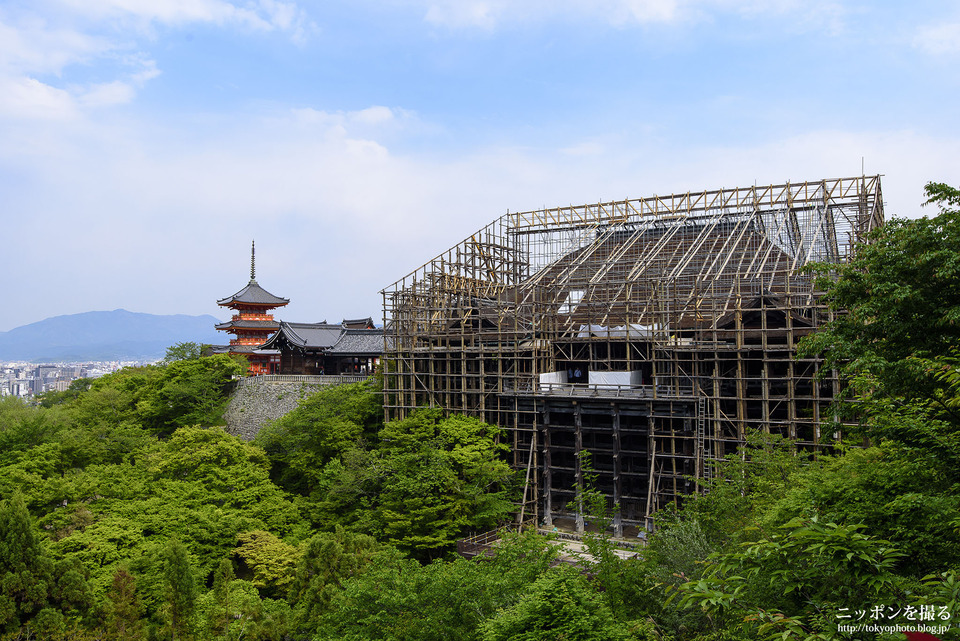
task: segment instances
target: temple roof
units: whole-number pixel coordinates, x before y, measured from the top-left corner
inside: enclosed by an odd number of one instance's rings
[[[346,319],[342,320],[342,326],[346,329],[372,329],[375,327],[371,316],[366,318],[358,319]]]
[[[245,305],[243,304],[252,305],[276,307],[284,306],[289,303],[289,299],[277,297],[263,289],[255,280],[251,280],[245,287],[230,297],[218,300],[217,304],[222,306]]]
[[[344,329],[336,344],[325,351],[329,354],[381,354],[384,348],[383,329]]]
[[[233,296],[218,300],[218,305],[224,306],[245,305],[251,305],[269,307],[279,307],[289,304],[289,299],[277,297],[263,289],[256,281],[255,254],[255,242],[251,243],[251,261],[250,280],[246,287],[237,292]]]
[[[267,348],[274,347],[281,339],[293,346],[303,349],[325,349],[334,345],[344,330],[340,325],[330,325],[323,323],[297,323],[281,322],[279,329],[262,347]]]
[[[279,322],[270,320],[253,320],[241,319],[239,320],[233,320],[218,324],[214,328],[218,330],[241,329],[275,330],[279,328]]]

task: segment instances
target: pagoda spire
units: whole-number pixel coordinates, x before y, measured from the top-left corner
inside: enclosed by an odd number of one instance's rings
[[[256,282],[255,277],[255,241],[253,239],[251,249],[251,275],[250,282],[252,283]]]

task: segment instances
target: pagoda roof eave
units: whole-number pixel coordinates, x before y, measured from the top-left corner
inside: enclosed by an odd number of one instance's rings
[[[227,331],[233,329],[267,331],[274,331],[280,328],[280,324],[276,321],[246,320],[233,320],[215,325],[215,329],[222,331]]]
[[[221,306],[248,305],[257,306],[280,307],[287,305],[289,303],[289,299],[278,297],[268,292],[259,285],[255,280],[251,280],[245,287],[233,295],[219,300],[216,303]]]

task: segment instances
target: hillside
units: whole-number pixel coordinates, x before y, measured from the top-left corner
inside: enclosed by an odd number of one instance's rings
[[[214,330],[214,326],[219,320],[210,315],[195,316],[183,315],[158,315],[131,312],[121,309],[110,311],[99,311],[53,317],[0,333],[0,360],[18,360],[38,362],[51,361],[134,360],[149,360],[162,358],[167,347],[183,341],[202,343],[222,343],[226,337]]]

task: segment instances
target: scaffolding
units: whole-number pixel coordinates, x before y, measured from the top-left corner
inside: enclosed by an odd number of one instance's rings
[[[814,262],[847,262],[868,232],[884,222],[879,176],[859,177],[697,192],[506,214],[382,291],[385,326],[384,396],[387,419],[403,418],[419,407],[434,407],[475,416],[506,429],[512,448],[512,464],[529,479],[521,511],[549,526],[557,515],[582,517],[575,508],[575,488],[583,484],[582,452],[589,451],[598,486],[617,507],[614,528],[643,524],[656,509],[695,489],[696,480],[710,473],[709,461],[735,451],[750,430],[781,434],[815,449],[825,440],[820,431],[840,381],[815,358],[796,358],[796,342],[830,319],[832,312],[822,303],[804,266]]]

